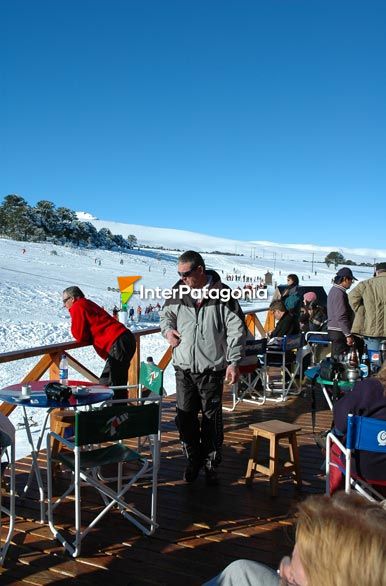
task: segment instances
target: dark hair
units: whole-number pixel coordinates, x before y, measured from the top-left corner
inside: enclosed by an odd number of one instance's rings
[[[181,263],[186,263],[186,262],[190,263],[191,267],[195,267],[202,266],[204,270],[205,268],[205,262],[201,255],[198,252],[190,250],[185,252],[178,258],[178,262]]]
[[[79,287],[75,286],[70,286],[63,291],[63,294],[65,294],[76,299],[77,298],[84,298],[85,296],[83,292],[81,291]]]
[[[289,274],[287,277],[287,279],[291,279],[293,283],[293,285],[298,286],[299,284],[299,279],[297,275],[295,274]]]

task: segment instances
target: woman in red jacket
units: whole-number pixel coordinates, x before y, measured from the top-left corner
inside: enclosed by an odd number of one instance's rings
[[[73,336],[78,342],[92,344],[100,357],[107,360],[99,380],[100,384],[111,386],[122,386],[127,385],[129,365],[136,348],[135,338],[131,331],[109,314],[100,306],[86,298],[78,286],[70,286],[63,291],[63,304],[68,310],[71,316],[71,331]],[[123,390],[114,394],[116,398],[125,397],[127,393]]]

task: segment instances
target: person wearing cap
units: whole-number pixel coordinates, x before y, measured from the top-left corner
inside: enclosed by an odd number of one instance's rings
[[[329,336],[332,342],[332,356],[337,358],[343,353],[348,352],[351,346],[355,345],[357,340],[355,340],[351,330],[354,318],[354,312],[349,303],[347,292],[354,280],[358,280],[354,276],[350,268],[343,266],[337,273],[334,279],[332,287],[328,295],[327,301],[328,329]]]
[[[352,327],[352,332],[364,337],[368,350],[379,351],[381,341],[386,338],[386,262],[376,264],[374,277],[361,282],[352,291],[349,296],[349,302],[355,313],[354,321]]]

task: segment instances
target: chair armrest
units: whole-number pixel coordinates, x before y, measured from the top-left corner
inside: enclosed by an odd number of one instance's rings
[[[327,449],[329,446],[329,442],[331,442],[337,445],[344,454],[347,455],[347,449],[343,444],[332,431],[327,434]]]
[[[47,438],[52,438],[67,446],[68,448],[73,449],[75,445],[74,442],[71,442],[67,439],[66,439],[62,436],[54,432],[48,432],[47,434]]]

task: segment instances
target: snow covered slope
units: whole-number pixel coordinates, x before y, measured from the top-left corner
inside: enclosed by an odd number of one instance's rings
[[[117,275],[137,275],[142,277],[141,282],[146,288],[159,287],[169,287],[177,281],[176,261],[179,251],[137,250],[122,254],[116,252],[70,248],[46,243],[26,243],[0,239],[0,347],[2,352],[71,340],[69,315],[62,305],[61,292],[65,287],[76,284],[84,291],[85,295],[111,311],[114,305],[119,303],[119,293],[113,290],[117,288]],[[227,273],[236,273],[253,277],[262,277],[268,269],[273,273],[273,280],[284,284],[287,273],[297,273],[305,285],[323,285],[328,291],[335,270],[327,268],[325,264],[315,264],[312,272],[309,252],[270,243],[264,243],[264,255],[258,254],[258,258],[251,258],[251,244],[211,237],[179,230],[168,230],[92,220],[99,229],[103,224],[114,232],[126,234],[134,233],[140,241],[179,249],[222,250],[230,251],[233,245],[239,254],[244,251],[245,256],[232,256],[217,254],[204,255],[208,267],[216,269],[224,280]],[[35,358],[0,365],[0,387],[17,382],[37,363]],[[143,337],[141,342],[142,358],[152,354],[156,362],[168,347],[163,338],[158,334]],[[95,373],[101,373],[103,362],[91,347],[74,351],[74,356],[84,363]],[[165,386],[169,393],[174,391],[173,371],[170,367],[166,372]],[[373,270],[362,267],[353,267],[354,274],[361,279],[370,277]],[[147,304],[136,295],[132,299],[132,306]],[[19,434],[19,449],[23,450],[24,429]],[[381,257],[382,251],[372,251],[372,255],[385,259],[386,253]],[[146,327],[147,323],[133,324],[133,329]],[[13,420],[18,422],[16,409]],[[40,417],[34,410],[33,417]]]

